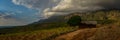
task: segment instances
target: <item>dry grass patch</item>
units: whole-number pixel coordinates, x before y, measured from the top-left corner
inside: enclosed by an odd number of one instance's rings
[[[92,29],[88,29],[81,31],[80,32],[80,33],[75,36],[74,37],[72,40],[120,40],[120,27],[116,26],[107,26],[105,27],[96,28]]]

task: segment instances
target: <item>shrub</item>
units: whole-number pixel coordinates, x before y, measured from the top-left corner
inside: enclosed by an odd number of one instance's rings
[[[79,16],[74,16],[70,18],[67,22],[68,25],[73,26],[78,26],[81,22],[81,17]]]
[[[102,20],[97,22],[100,24],[110,24],[116,22],[113,20]]]

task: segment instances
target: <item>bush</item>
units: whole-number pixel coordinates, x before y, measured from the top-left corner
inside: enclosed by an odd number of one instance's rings
[[[110,24],[116,22],[113,20],[102,20],[97,22],[100,24]]]
[[[81,22],[81,17],[79,16],[74,16],[70,18],[67,23],[68,24],[71,26],[78,26]]]

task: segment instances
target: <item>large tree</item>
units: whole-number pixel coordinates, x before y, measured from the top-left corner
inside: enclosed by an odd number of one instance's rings
[[[73,16],[66,22],[71,26],[79,26],[79,25],[81,22],[81,17],[79,16]]]

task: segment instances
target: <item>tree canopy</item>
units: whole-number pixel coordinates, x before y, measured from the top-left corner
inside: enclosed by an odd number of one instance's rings
[[[81,17],[79,16],[73,16],[67,21],[67,25],[68,24],[71,26],[78,26],[81,22]]]

